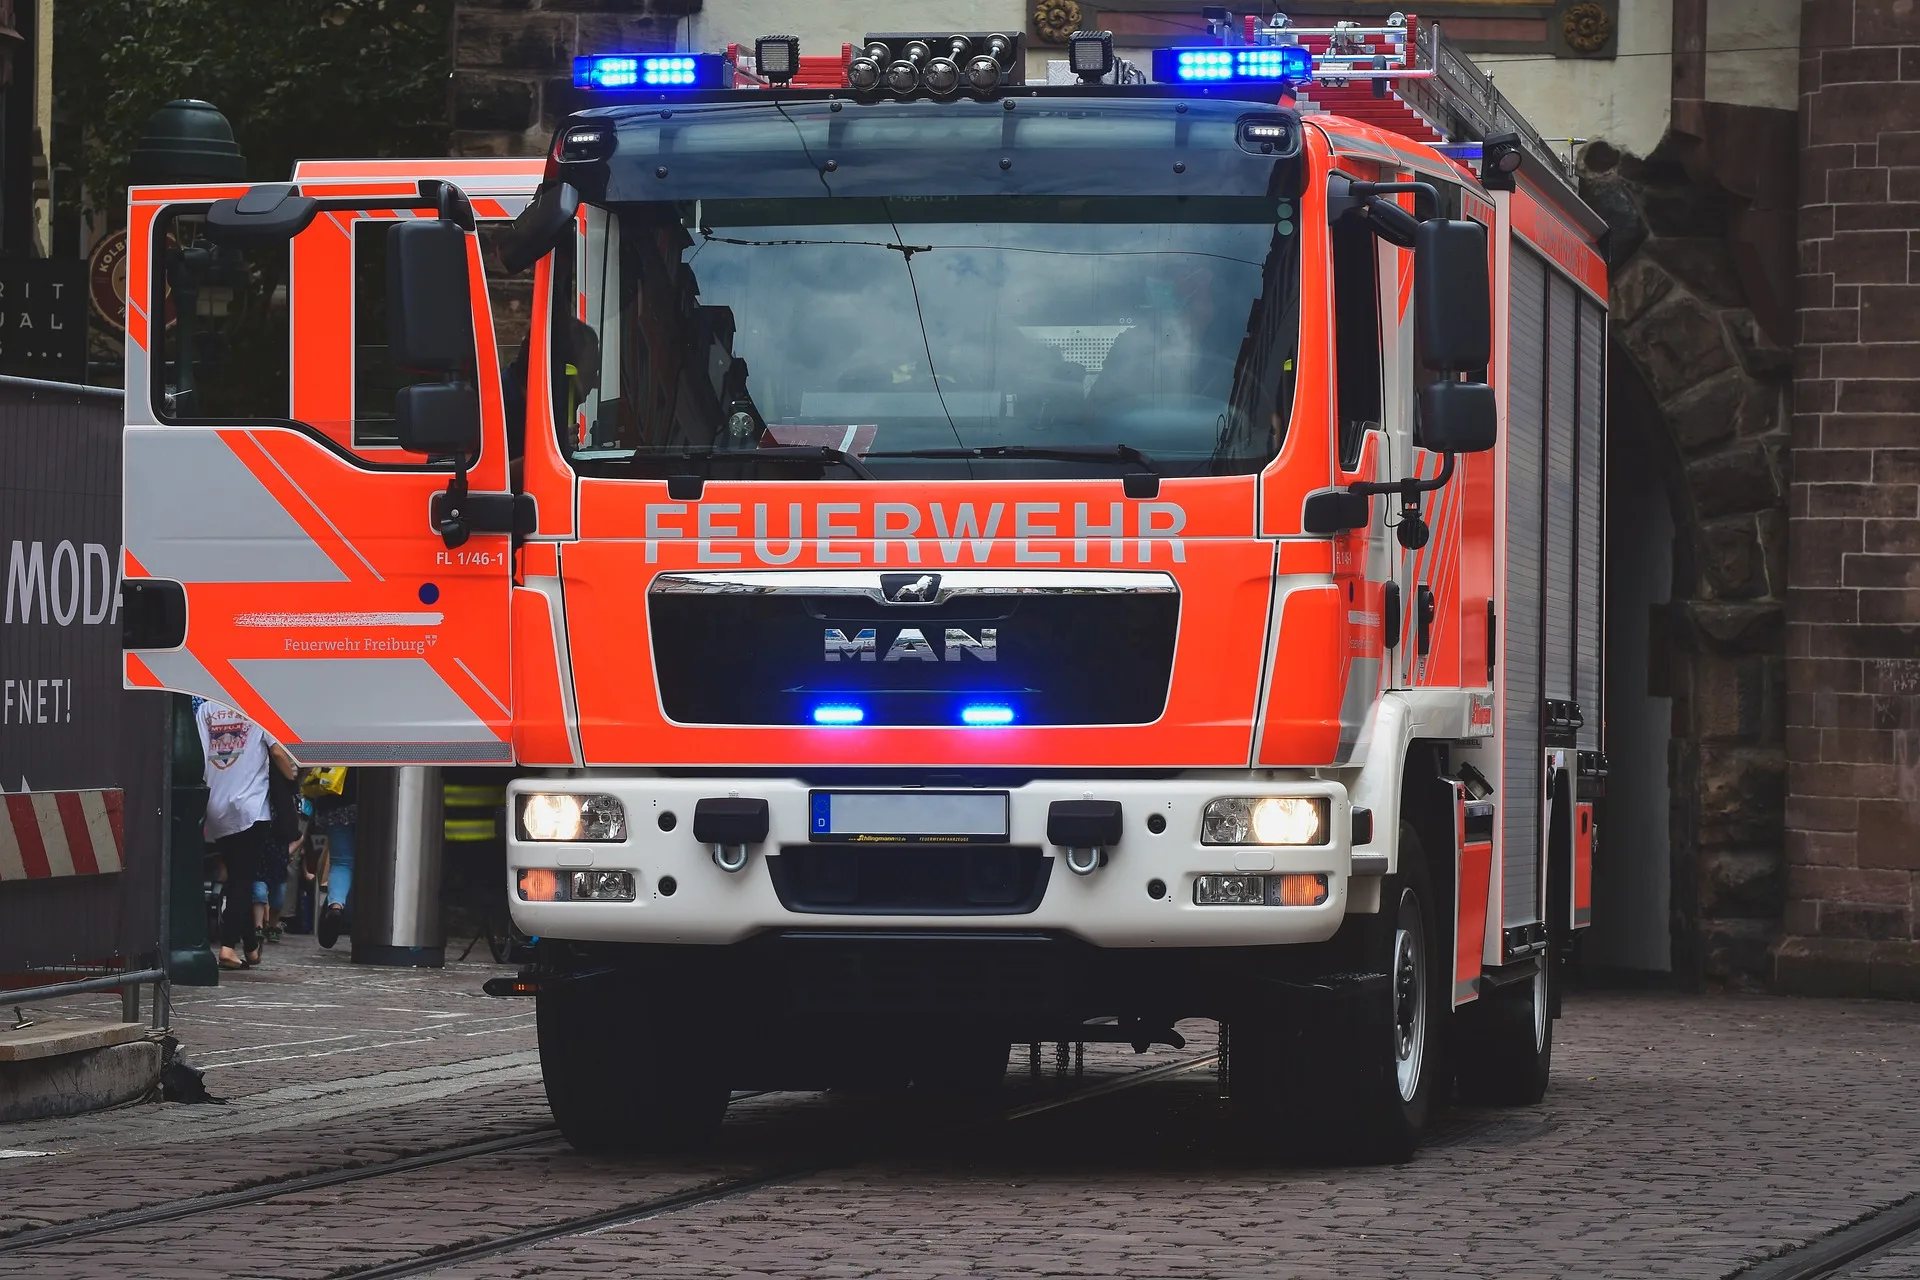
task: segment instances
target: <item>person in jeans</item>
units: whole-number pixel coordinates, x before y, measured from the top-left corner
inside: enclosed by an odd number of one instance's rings
[[[316,938],[322,948],[331,948],[343,933],[351,933],[351,919],[347,911],[355,856],[355,826],[357,819],[356,781],[357,771],[348,768],[341,793],[320,795],[312,799],[313,825],[327,840],[327,901],[316,922]]]
[[[275,769],[290,779],[295,770],[292,758],[257,725],[235,710],[212,700],[199,700],[195,709],[196,727],[202,749],[208,797],[204,829],[211,854],[221,857],[226,867],[226,904],[221,923],[219,966],[224,969],[244,969],[260,951],[251,886],[269,877],[269,861],[284,847],[275,835],[269,799],[268,769]]]

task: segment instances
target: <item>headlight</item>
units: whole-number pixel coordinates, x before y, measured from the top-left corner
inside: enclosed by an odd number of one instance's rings
[[[1327,843],[1327,800],[1323,797],[1228,797],[1210,801],[1203,812],[1202,843],[1208,845],[1317,845]]]
[[[626,839],[626,821],[623,807],[615,797],[603,794],[529,793],[519,796],[519,827],[523,840],[539,842],[618,842]]]

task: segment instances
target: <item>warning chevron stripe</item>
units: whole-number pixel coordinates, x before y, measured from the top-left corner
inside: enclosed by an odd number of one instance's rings
[[[114,873],[123,869],[123,792],[117,789],[19,793],[0,795],[0,882]]]

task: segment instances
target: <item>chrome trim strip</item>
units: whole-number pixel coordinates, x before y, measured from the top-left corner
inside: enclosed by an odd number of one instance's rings
[[[648,589],[651,594],[857,595],[905,608],[938,604],[957,596],[1043,594],[1178,594],[1178,585],[1170,573],[1139,571],[1051,571],[939,570],[939,585],[932,600],[888,601],[884,595],[882,578],[906,575],[864,571],[776,570],[721,572],[671,572],[658,574]]]

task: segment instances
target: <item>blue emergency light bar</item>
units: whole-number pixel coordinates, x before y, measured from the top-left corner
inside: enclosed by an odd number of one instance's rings
[[[655,55],[591,55],[574,58],[573,83],[576,88],[596,91],[693,90],[726,88],[730,86],[729,67],[723,54],[659,54]]]
[[[1313,78],[1312,53],[1306,47],[1285,45],[1247,45],[1156,49],[1153,53],[1153,80],[1165,84],[1249,83],[1305,84]]]

